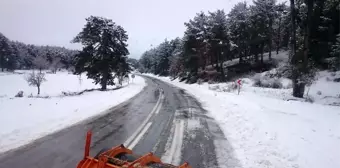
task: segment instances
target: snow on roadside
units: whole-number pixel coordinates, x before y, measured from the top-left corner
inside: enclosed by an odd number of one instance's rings
[[[172,81],[166,77],[155,77],[186,90],[191,94],[194,95],[218,122],[227,138],[230,142],[241,165],[246,168],[261,168],[265,167],[272,168],[318,168],[323,167],[332,168],[336,168],[340,167],[340,140],[340,108],[337,106],[329,106],[296,101],[286,101],[277,98],[271,97],[248,90],[242,90],[239,96],[235,93],[217,92],[209,89],[209,85],[205,84],[201,85],[195,84],[190,85],[182,83],[177,80]],[[219,159],[220,166],[225,166],[228,159],[222,156]],[[217,147],[217,153],[223,153],[223,147]]]
[[[22,98],[13,98],[17,88],[23,89],[26,84],[25,81],[20,81],[20,77],[4,75],[0,77],[1,88],[6,88],[14,92],[6,93],[11,97],[4,97],[0,98],[0,153],[1,153],[28,143],[36,139],[49,134],[91,117],[105,113],[107,109],[117,105],[129,99],[141,91],[146,85],[145,80],[137,75],[133,81],[133,82],[120,89],[111,91],[99,91],[87,92],[79,96],[65,97],[52,97],[47,99],[39,98],[29,98],[26,96]],[[65,88],[74,89],[70,91],[78,91],[84,89],[90,89],[94,86],[89,79],[83,79],[84,84],[85,86],[78,88],[75,86],[79,86],[77,77],[73,75],[69,75],[61,73],[56,75],[52,74],[48,75],[49,79],[47,80],[54,82],[50,84],[42,85],[42,91],[45,90],[45,94],[52,95],[60,94]],[[0,90],[1,95],[3,90]],[[36,93],[34,89],[34,94]]]

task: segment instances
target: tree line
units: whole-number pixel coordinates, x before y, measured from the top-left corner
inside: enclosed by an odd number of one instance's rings
[[[71,69],[74,73],[78,75],[86,72],[87,77],[93,79],[95,84],[100,84],[102,90],[106,90],[108,85],[115,85],[114,79],[118,79],[119,84],[122,84],[123,79],[128,77],[128,73],[132,70],[131,66],[137,66],[137,60],[127,58],[129,52],[127,48],[127,43],[128,37],[127,33],[122,26],[118,25],[110,19],[96,16],[91,16],[85,19],[87,21],[83,29],[73,38],[72,43],[79,43],[83,46],[82,50],[70,50],[62,47],[29,45],[19,42],[11,41],[2,34],[0,32],[0,66],[2,70],[29,69],[39,69],[39,73],[31,72],[26,79],[29,84],[38,87],[38,95],[40,92],[40,86],[42,82],[46,81],[45,74],[40,70],[51,69],[54,73],[59,68]]]
[[[276,0],[254,0],[252,5],[249,5],[245,2],[241,2],[235,5],[227,15],[222,9],[206,13],[203,12],[197,13],[195,17],[184,24],[186,29],[182,38],[179,37],[172,40],[166,40],[157,46],[143,53],[139,61],[140,72],[148,72],[160,75],[178,77],[191,83],[195,82],[204,75],[215,81],[225,81],[229,79],[231,68],[225,65],[226,62],[237,60],[237,65],[233,65],[234,74],[241,73],[246,70],[264,70],[265,68],[274,64],[272,52],[278,54],[280,50],[289,50],[289,65],[290,77],[293,82],[293,95],[297,97],[303,96],[305,86],[314,74],[313,67],[340,69],[339,47],[340,41],[339,13],[340,6],[338,0],[290,0],[290,7],[284,3],[277,3]],[[264,52],[268,52],[268,62],[264,57]]]
[[[41,46],[29,44],[21,43],[23,42],[13,41],[10,40],[0,32],[0,65],[1,71],[7,70],[11,71],[17,69],[34,69],[32,68],[41,69],[50,69],[55,72],[58,68],[63,68],[67,69],[71,67],[74,55],[78,53],[78,51],[74,50],[67,49],[63,47],[53,46]]]

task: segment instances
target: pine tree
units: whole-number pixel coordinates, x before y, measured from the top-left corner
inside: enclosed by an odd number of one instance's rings
[[[179,38],[175,38],[177,39],[172,40],[173,51],[170,58],[169,59],[170,63],[169,72],[172,77],[176,77],[181,74],[180,73],[184,71],[184,67],[183,52],[183,43],[181,39]]]
[[[227,56],[229,56],[230,46],[230,40],[228,36],[228,32],[226,15],[224,11],[222,10],[218,10],[215,12],[210,12],[208,28],[208,44],[209,42],[208,49],[210,54],[216,57],[216,68],[217,70],[220,74],[220,80],[224,82],[224,76],[225,76],[223,67],[223,63],[226,59]]]
[[[239,62],[242,63],[244,58],[248,55],[249,50],[248,52],[249,46],[248,48],[249,40],[250,36],[249,31],[250,20],[249,15],[249,8],[248,8],[246,3],[244,2],[240,2],[234,6],[228,15],[228,23],[231,39],[236,43],[237,47],[237,53],[239,58]]]
[[[5,71],[4,70],[5,67],[6,69],[7,63],[9,60],[8,56],[9,57],[11,53],[10,49],[11,51],[9,40],[4,35],[0,33],[0,61],[1,71]]]
[[[162,76],[167,76],[169,73],[169,69],[170,65],[169,63],[169,59],[172,53],[173,47],[172,49],[171,43],[167,40],[164,41],[164,42],[160,44],[157,48],[157,54],[159,58],[158,69],[156,73]]]
[[[193,20],[189,20],[189,22],[185,23],[186,29],[183,40],[184,45],[184,54],[185,58],[184,61],[186,70],[194,75],[197,74],[198,68],[206,69],[205,68],[205,67],[208,63],[212,64],[215,63],[216,65],[217,58],[212,55],[208,54],[208,45],[209,45],[207,40],[208,36],[208,17],[202,12],[198,13],[197,13]]]
[[[264,48],[266,44],[268,45],[269,57],[271,60],[272,41],[273,28],[272,28],[275,15],[276,11],[276,1],[274,0],[255,0],[257,1],[253,1],[255,6],[251,6],[251,17],[254,29],[260,34],[258,36],[254,34],[252,35],[256,37],[252,39],[256,41],[261,41],[261,63],[263,63],[263,56]]]
[[[114,85],[114,77],[112,73],[117,73],[116,76],[121,77],[120,75],[126,74],[129,70],[126,66],[127,56],[129,54],[126,43],[128,39],[126,32],[121,26],[115,24],[112,20],[100,17],[91,16],[86,19],[87,23],[83,29],[72,41],[76,43],[81,43],[84,47],[82,51],[77,55],[76,62],[76,73],[79,74],[83,72],[87,72],[87,77],[93,79],[96,84],[100,83],[102,90],[106,90],[107,85]]]
[[[335,44],[332,47],[331,56],[335,57],[334,58],[331,64],[332,69],[337,70],[339,70],[340,68],[340,34],[337,35],[337,40]]]

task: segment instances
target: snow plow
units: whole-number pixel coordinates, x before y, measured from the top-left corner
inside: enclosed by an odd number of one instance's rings
[[[82,160],[78,163],[77,168],[192,168],[188,163],[184,163],[183,165],[179,166],[175,166],[170,164],[162,163],[160,159],[151,153],[151,152],[147,154],[142,156],[134,155],[132,150],[125,148],[123,144],[109,149],[105,149],[101,151],[94,157],[89,156],[90,150],[92,132],[88,130],[86,137],[84,156]]]

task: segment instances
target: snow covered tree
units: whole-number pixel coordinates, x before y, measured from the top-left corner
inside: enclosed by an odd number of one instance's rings
[[[55,58],[54,58],[51,63],[50,66],[53,73],[56,73],[59,68],[61,68],[61,58],[57,58],[59,57]]]
[[[277,7],[276,6],[276,0],[256,0],[258,1],[254,1],[255,7],[255,13],[256,13],[262,17],[264,17],[261,19],[264,19],[264,28],[266,33],[264,33],[265,35],[268,46],[269,54],[269,59],[271,59],[272,42],[272,38],[273,30],[272,28],[275,15]]]
[[[34,86],[37,87],[37,93],[39,96],[40,92],[40,88],[42,83],[46,81],[45,74],[41,72],[35,73],[34,71],[30,73],[29,72],[28,76],[26,76],[25,80],[27,81],[30,86]]]
[[[154,48],[153,48],[149,50],[144,53],[143,54],[139,62],[141,66],[140,69],[141,72],[151,72],[155,74],[165,76],[169,75],[169,74],[171,63],[170,61],[174,51],[176,48],[178,44],[178,38],[176,41],[176,39],[170,41],[166,40]]]
[[[184,72],[184,68],[183,66],[184,62],[183,57],[183,43],[181,39],[179,38],[175,38],[177,39],[172,40],[172,44],[174,48],[174,49],[172,53],[170,58],[169,59],[170,63],[169,72],[172,77],[176,77],[182,72]]]
[[[282,46],[281,42],[285,36],[287,37],[289,37],[289,35],[286,30],[288,29],[289,23],[288,21],[287,25],[283,24],[290,18],[287,18],[288,14],[288,7],[284,4],[286,3],[280,3],[282,4],[278,4],[276,7],[275,15],[273,25],[273,41],[275,41],[276,49],[276,54],[278,54],[281,46]],[[288,38],[286,38],[286,42],[284,43],[288,44],[287,43]]]
[[[157,65],[155,71],[155,73],[160,75],[163,76],[167,76],[169,72],[169,57],[171,56],[172,52],[172,47],[169,41],[167,40],[163,41],[157,48],[156,46],[155,54],[157,55],[155,55],[157,59]]]
[[[6,65],[9,58],[8,58],[11,53],[10,44],[8,39],[4,35],[0,33],[0,61],[1,71],[4,71],[4,68],[6,68]]]
[[[34,59],[32,63],[33,63],[34,67],[38,69],[41,74],[41,72],[42,70],[47,68],[48,66],[49,68],[49,64],[45,56],[41,54],[42,55],[38,54],[40,55],[37,55]]]
[[[271,66],[275,65],[275,62],[264,60],[264,53],[268,51],[270,60],[272,56],[271,51],[275,48],[277,55],[281,48],[286,49],[290,48],[289,60],[291,67],[289,75],[292,78],[294,87],[293,92],[293,96],[302,97],[304,93],[304,86],[308,84],[314,73],[312,67],[321,68],[329,67],[328,58],[337,56],[338,52],[338,44],[336,41],[336,35],[340,33],[340,17],[339,13],[340,5],[338,0],[291,0],[291,6],[289,7],[284,3],[277,4],[275,0],[254,0],[253,5],[247,6],[246,2],[241,2],[235,5],[226,17],[222,9],[206,14],[202,12],[196,14],[194,18],[185,23],[186,30],[180,44],[169,57],[162,53],[161,45],[154,48],[144,53],[140,60],[141,69],[146,72],[158,73],[163,72],[169,68],[170,75],[174,77],[181,76],[178,74],[184,74],[181,79],[187,79],[187,81],[194,81],[201,77],[204,79],[208,72],[223,76],[223,62],[239,57],[239,65],[232,64],[228,66],[228,70],[237,71],[243,73],[249,70],[264,70]]]
[[[208,52],[208,45],[209,45],[207,40],[208,36],[208,16],[202,12],[198,13],[197,13],[195,17],[191,20],[188,21],[190,22],[185,23],[186,29],[183,40],[184,54],[184,64],[187,71],[191,73],[196,74],[198,70],[199,66],[200,67],[205,70],[205,66],[209,63],[212,64],[216,62],[216,60],[213,55],[209,55]]]
[[[340,55],[340,33],[339,35],[338,33],[337,37],[336,41],[337,40],[335,44],[333,45],[332,50],[332,51],[331,55],[337,57],[339,57]]]
[[[124,74],[129,72],[129,69],[125,67],[127,59],[127,55],[129,54],[126,43],[128,39],[128,36],[125,30],[120,26],[116,24],[110,19],[108,19],[101,17],[90,16],[90,17],[86,19],[87,23],[83,29],[73,40],[74,43],[80,43],[83,45],[83,49],[76,57],[76,73],[79,74],[83,72],[87,72],[87,77],[93,79],[96,84],[100,83],[102,91],[107,89],[107,85],[114,85],[114,75],[111,73],[117,73],[116,75]]]
[[[230,34],[230,36],[231,40],[235,42],[237,47],[237,52],[239,59],[240,64],[242,62],[244,57],[246,57],[249,49],[248,45],[249,43],[250,38],[249,29],[250,21],[249,14],[249,8],[248,8],[246,3],[244,2],[240,2],[234,6],[228,15],[228,23]]]
[[[137,59],[133,58],[128,58],[127,61],[132,68],[134,69],[138,69],[139,67],[139,63]]]
[[[231,48],[230,42],[231,44],[230,38],[228,35],[227,20],[225,12],[222,10],[218,10],[215,12],[210,12],[208,24],[208,46],[209,54],[210,54],[216,57],[216,70],[221,74],[220,76],[222,81],[224,80],[224,76],[225,76],[223,67],[223,63],[226,59],[226,57],[230,55],[229,50],[230,52]]]
[[[334,58],[331,64],[332,68],[335,70],[339,70],[340,68],[340,34],[337,35],[337,40],[335,44],[332,46],[332,50],[331,54]]]

